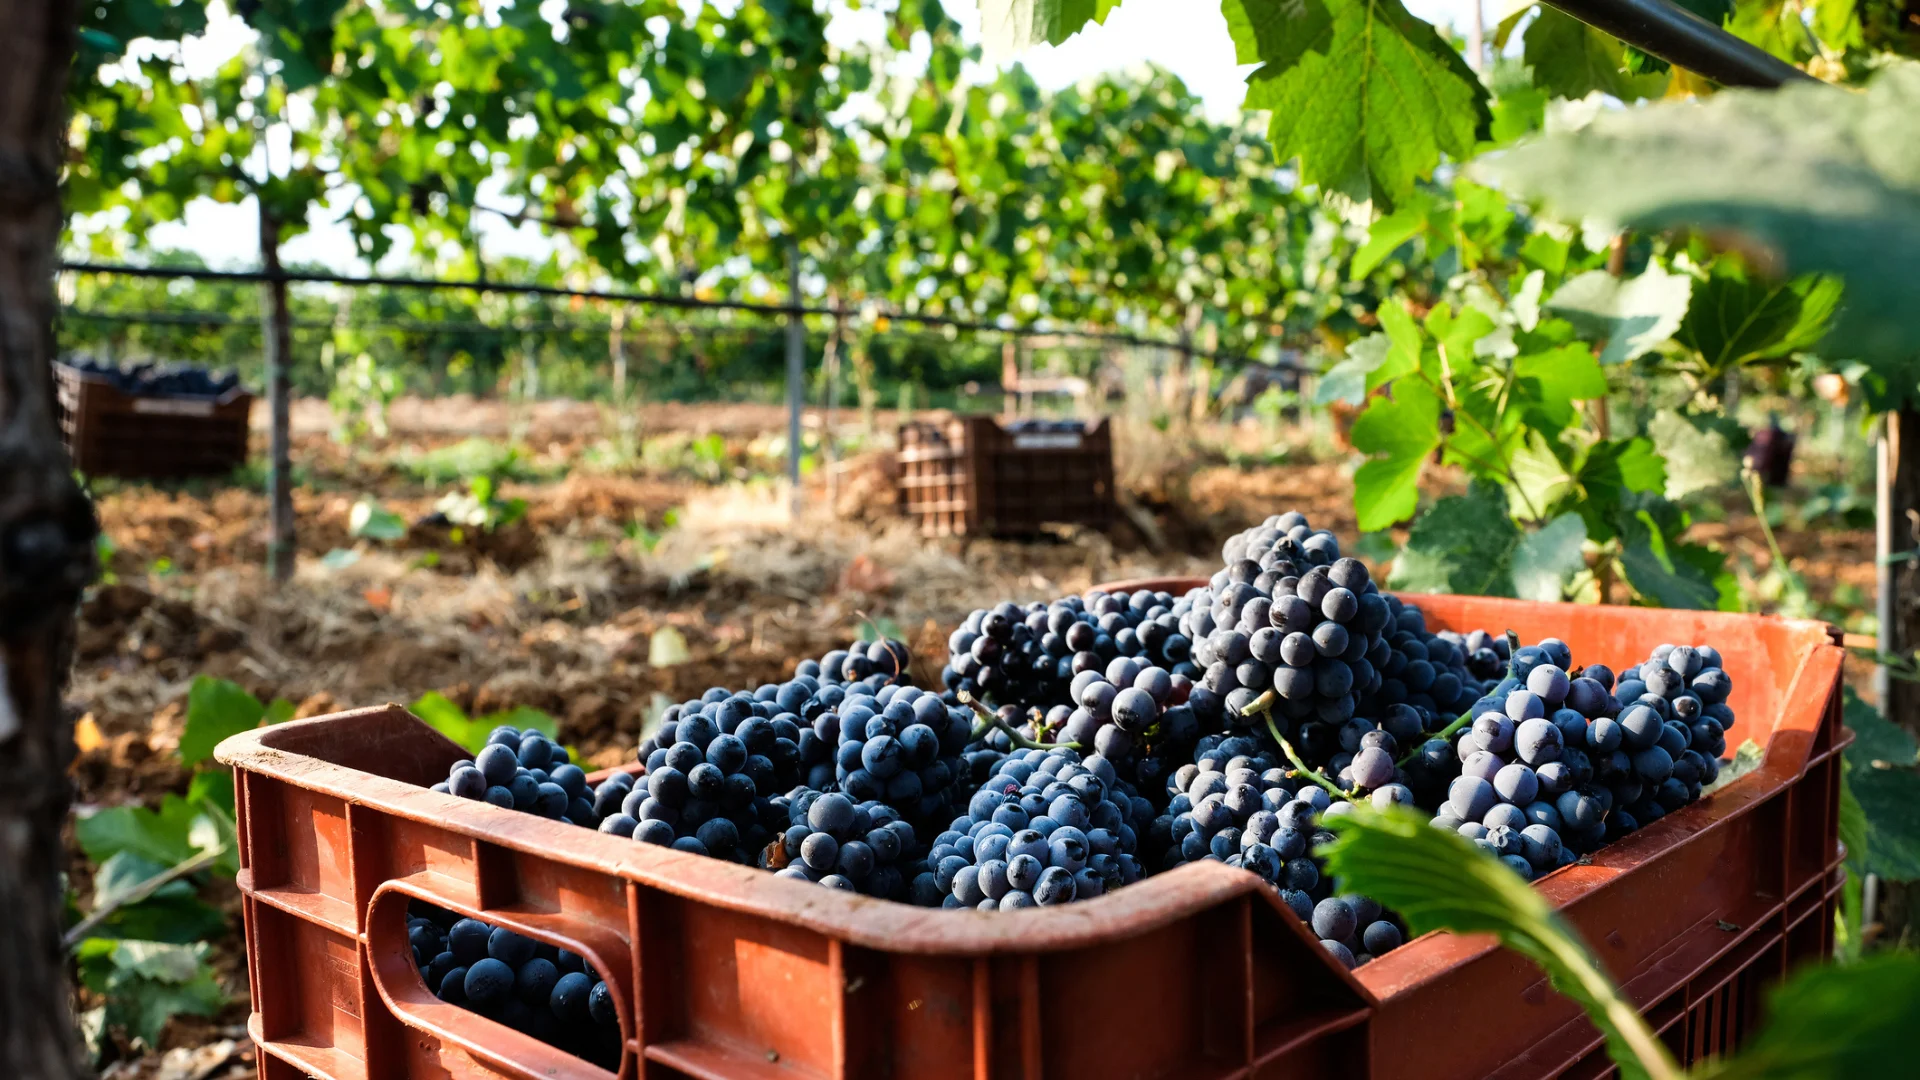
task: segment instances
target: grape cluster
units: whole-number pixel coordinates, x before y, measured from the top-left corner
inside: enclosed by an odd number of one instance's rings
[[[855,641],[845,649],[828,651],[820,660],[804,660],[797,666],[796,677],[812,678],[824,685],[864,688],[868,693],[876,693],[886,686],[904,682],[910,671],[911,657],[907,644],[895,639],[876,639],[869,641]]]
[[[1483,693],[1483,680],[1498,678],[1507,661],[1507,641],[1478,630],[1464,636],[1452,631],[1429,632],[1420,609],[1391,595],[1384,596],[1391,615],[1385,634],[1388,652],[1379,669],[1381,680],[1374,692],[1361,699],[1359,714],[1378,718],[1390,705],[1409,704],[1429,716],[1438,713],[1450,720],[1468,710]]]
[[[971,739],[974,723],[971,711],[946,704],[939,696],[908,685],[888,685],[872,695],[857,691],[844,697],[837,708],[815,715],[812,729],[823,747],[831,747],[831,774],[815,767],[808,774],[808,786],[820,790],[835,788],[858,802],[884,802],[902,812],[915,825],[936,826],[966,794],[967,767],[959,759]]]
[[[928,869],[914,878],[911,892],[916,903],[988,910],[1051,905],[1091,899],[1140,878],[1142,870],[1135,857],[1136,823],[1149,820],[1153,808],[1118,777],[1111,762],[1098,754],[1082,755],[1066,747],[1028,749],[1005,757],[972,796],[966,811],[935,839],[927,858]]]
[[[802,729],[777,689],[769,698],[711,689],[701,701],[670,708],[658,731],[642,744],[647,775],[623,797],[619,814],[607,820],[602,831],[738,862],[748,862],[785,821],[767,809],[767,797],[794,784],[802,763]],[[788,685],[798,694],[807,685],[802,681]]]
[[[1404,932],[1373,900],[1353,895],[1337,895],[1312,850],[1333,837],[1321,827],[1323,818],[1350,811],[1350,803],[1336,800],[1325,789],[1295,777],[1255,735],[1204,736],[1193,762],[1181,766],[1166,781],[1171,795],[1167,810],[1150,827],[1149,842],[1164,851],[1160,866],[1167,869],[1189,862],[1214,860],[1251,871],[1278,891],[1283,902],[1313,928],[1329,952],[1351,968],[1401,944]],[[1411,801],[1411,794],[1403,785],[1396,791],[1382,785],[1373,800]]]
[[[1608,839],[1630,832],[1700,798],[1703,787],[1718,779],[1720,760],[1726,752],[1725,730],[1736,718],[1728,702],[1732,689],[1731,679],[1722,667],[1720,653],[1710,646],[1660,645],[1645,662],[1622,671],[1618,684],[1620,744],[1601,764],[1600,778],[1609,784],[1616,810],[1608,820]]]
[[[230,372],[215,373],[190,365],[145,363],[124,368],[83,356],[62,361],[68,366],[84,374],[105,379],[117,388],[131,395],[142,397],[218,397],[239,386],[238,374]]]
[[[1173,597],[1164,592],[1106,593],[1097,591],[1044,603],[1035,602],[1022,606],[1007,601],[988,609],[974,610],[948,640],[949,659],[941,677],[949,692],[965,692],[995,705],[1013,705],[1024,711],[1071,704],[1068,684],[1077,674],[1103,670],[1118,657],[1139,657],[1192,678],[1198,671],[1190,666],[1191,641],[1180,632]]]
[[[1193,661],[1205,669],[1199,685],[1221,699],[1229,715],[1243,716],[1269,709],[1289,724],[1339,724],[1355,715],[1359,699],[1378,690],[1381,678],[1378,668],[1390,655],[1383,636],[1393,614],[1360,560],[1340,557],[1338,542],[1330,532],[1312,530],[1304,516],[1290,511],[1230,539],[1222,549],[1227,564],[1195,600],[1181,625],[1193,642]]]
[[[846,794],[800,788],[771,802],[784,816],[787,826],[779,841],[762,851],[759,865],[783,876],[888,899],[907,900],[907,868],[913,868],[919,843],[914,828],[892,807],[876,801],[856,802]]]
[[[452,766],[447,780],[433,785],[433,790],[592,828],[601,824],[597,793],[588,790],[585,772],[571,762],[569,752],[540,733],[503,725],[491,731],[486,746],[472,759],[462,759]]]
[[[1151,785],[1164,779],[1164,756],[1136,755],[1134,750],[1151,740],[1162,753],[1170,746],[1190,746],[1200,733],[1200,722],[1189,700],[1195,687],[1190,677],[1122,655],[1109,662],[1103,670],[1087,670],[1074,675],[1069,688],[1074,706],[1054,705],[1045,718],[1046,733],[1057,741],[1092,750],[1120,767],[1122,773],[1139,784]]]
[[[616,1009],[607,984],[576,954],[504,929],[415,902],[408,918],[408,937],[416,964],[429,990],[445,1002],[466,1007],[500,1023],[611,1070],[617,1070],[621,1055],[621,1038]]]

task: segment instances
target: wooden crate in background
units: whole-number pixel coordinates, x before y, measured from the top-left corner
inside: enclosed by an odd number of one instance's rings
[[[1111,425],[1105,418],[1079,430],[1038,430],[1016,423],[1011,431],[993,416],[964,416],[935,421],[916,421],[901,425],[898,444],[898,503],[903,513],[917,520],[924,535],[1020,536],[1038,533],[1049,523],[1105,527],[1112,519],[1115,506]]]

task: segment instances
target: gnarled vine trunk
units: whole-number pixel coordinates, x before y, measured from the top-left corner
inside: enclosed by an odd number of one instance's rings
[[[0,1077],[62,1078],[85,1075],[74,1027],[61,936],[62,825],[69,804],[66,774],[73,740],[60,703],[72,649],[75,605],[95,566],[96,520],[90,503],[75,483],[55,422],[50,362],[53,357],[54,263],[61,222],[58,185],[64,145],[67,76],[72,59],[77,8],[61,0],[0,0],[0,167]]]

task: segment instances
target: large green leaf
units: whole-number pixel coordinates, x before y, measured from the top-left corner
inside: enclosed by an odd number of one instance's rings
[[[1750,361],[1784,356],[1815,346],[1824,335],[1843,298],[1840,279],[1824,275],[1805,275],[1784,283],[1772,282],[1751,272],[1738,257],[1716,258],[1705,279],[1696,283],[1687,315],[1674,338],[1698,354],[1707,379]]]
[[[1701,1080],[1855,1080],[1902,1075],[1913,1065],[1913,1034],[1920,1029],[1920,956],[1902,948],[1887,950],[1845,965],[1809,964],[1770,994],[1762,1023],[1746,1045],[1729,1061],[1702,1071]]]
[[[1521,539],[1514,549],[1511,560],[1511,573],[1515,595],[1522,599],[1550,602],[1564,600],[1567,581],[1586,566],[1582,548],[1587,538],[1585,525],[1578,514],[1570,512],[1562,515]]]
[[[1574,323],[1585,335],[1606,342],[1599,357],[1602,364],[1614,364],[1630,360],[1657,347],[1676,333],[1688,308],[1692,279],[1684,274],[1670,273],[1656,263],[1650,263],[1644,273],[1633,278],[1617,278],[1603,270],[1588,271],[1568,281],[1546,302],[1546,308]]]
[[[187,714],[178,750],[182,763],[191,766],[211,758],[214,748],[227,737],[258,727],[262,722],[277,723],[291,717],[294,706],[283,699],[277,699],[270,705],[264,705],[243,688],[231,682],[203,675],[196,677],[189,692]]]
[[[1630,102],[1662,91],[1666,79],[1637,76],[1626,71],[1621,42],[1554,8],[1542,4],[1524,34],[1524,62],[1532,69],[1536,85],[1557,96],[1577,100],[1595,92]]]
[[[550,739],[557,737],[557,723],[551,715],[534,708],[522,706],[480,717],[470,717],[458,705],[437,692],[429,691],[408,706],[411,712],[451,740],[472,752],[477,752],[484,747],[491,732],[499,726],[512,726],[523,731],[539,731]]]
[[[1764,264],[1788,274],[1831,273],[1844,279],[1847,299],[1823,348],[1830,355],[1906,359],[1920,353],[1920,306],[1913,302],[1912,283],[1920,278],[1920,141],[1912,137],[1913,116],[1920,115],[1920,64],[1895,60],[1878,73],[1864,94],[1815,85],[1792,85],[1777,91],[1728,90],[1697,102],[1662,102],[1635,109],[1604,111],[1581,129],[1549,135],[1475,164],[1475,172],[1516,193],[1538,197],[1561,216],[1655,229],[1689,226],[1740,239]]]
[[[1643,494],[1625,501],[1616,519],[1622,545],[1620,560],[1627,581],[1638,595],[1658,607],[1717,611],[1727,607],[1727,590],[1733,586],[1732,576],[1724,569],[1724,555],[1699,545],[1687,544],[1679,538],[1689,524],[1682,510],[1662,498]]]
[[[1058,45],[1090,23],[1101,24],[1113,9],[1119,6],[1121,0],[980,0],[980,31],[983,46],[991,56],[1013,56],[1040,44]]]
[[[1221,0],[1241,63],[1261,64],[1250,76],[1246,107],[1270,110],[1269,136],[1279,159],[1299,158],[1301,182],[1391,207],[1412,192],[1418,180],[1431,175],[1444,155],[1467,159],[1490,124],[1486,90],[1458,53],[1430,25],[1411,15],[1399,0]]]
[[[164,795],[158,812],[139,806],[122,806],[97,810],[78,817],[75,823],[76,838],[89,859],[96,863],[103,863],[122,851],[131,852],[153,863],[169,867],[192,857],[197,849],[193,839],[193,826],[201,811],[176,795]]]
[[[1723,487],[1738,481],[1745,441],[1736,424],[1720,416],[1660,409],[1648,424],[1647,430],[1666,465],[1665,495],[1672,499],[1681,499],[1698,492]]]
[[[1318,851],[1341,891],[1368,896],[1403,916],[1412,935],[1443,929],[1459,933],[1488,933],[1540,965],[1554,988],[1579,1004],[1607,1039],[1609,1055],[1623,1078],[1647,1080],[1643,1059],[1664,1063],[1669,1075],[1678,1075],[1663,1046],[1629,1002],[1614,988],[1587,948],[1538,893],[1504,865],[1453,830],[1434,828],[1421,817],[1400,809],[1384,813],[1357,803],[1353,813],[1328,818],[1327,826],[1338,838]]]
[[[89,938],[74,953],[84,985],[106,998],[106,1025],[121,1028],[156,1049],[167,1019],[177,1015],[211,1016],[227,1001],[206,962],[208,947],[204,942],[188,944],[150,941]]]
[[[1865,844],[1849,855],[1870,871],[1894,881],[1920,880],[1920,748],[1911,734],[1885,718],[1880,711],[1848,688],[1845,693],[1844,720],[1856,737],[1846,751],[1847,785],[1865,821]]]
[[[1406,546],[1394,559],[1390,579],[1391,588],[1406,591],[1471,595],[1514,596],[1511,559],[1522,535],[1508,514],[1506,498],[1497,486],[1475,481],[1467,494],[1439,499],[1413,523]]]
[[[1440,445],[1440,402],[1425,384],[1413,379],[1400,379],[1393,384],[1388,394],[1374,399],[1355,422],[1350,436],[1355,448],[1371,457],[1357,469],[1354,478],[1354,502],[1359,529],[1376,532],[1412,516],[1418,505],[1418,480],[1425,459]]]

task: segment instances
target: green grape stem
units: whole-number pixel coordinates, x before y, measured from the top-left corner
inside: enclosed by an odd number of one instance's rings
[[[1468,710],[1441,730],[1427,737],[1423,742],[1436,738],[1443,739],[1449,739],[1456,733],[1472,721],[1472,710]],[[1420,748],[1416,747],[1405,755],[1395,764],[1399,767],[1404,767],[1415,759],[1420,754]]]
[[[998,730],[1007,735],[1013,745],[1019,748],[1048,750],[1062,748],[1078,751],[1082,748],[1080,743],[1061,743],[1043,744],[1027,738],[1007,724],[966,691],[959,691],[956,696],[960,702],[973,710],[980,721],[973,729],[970,739],[977,740],[983,738],[991,731]]]
[[[1319,772],[1306,765],[1289,741],[1279,732],[1270,715],[1266,717],[1267,727],[1287,758],[1294,766],[1297,773],[1306,777],[1333,795],[1351,801],[1354,797],[1353,793],[1343,790]]]

